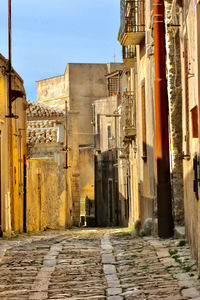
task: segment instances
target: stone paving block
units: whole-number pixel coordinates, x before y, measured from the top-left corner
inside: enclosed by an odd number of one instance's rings
[[[190,299],[199,297],[200,296],[200,292],[195,288],[190,288],[186,289],[183,289],[181,292],[182,296],[186,299]]]
[[[187,281],[191,280],[191,277],[186,273],[179,273],[175,275],[178,280],[183,281]]]
[[[189,288],[194,286],[196,284],[191,280],[187,280],[183,281],[178,281],[178,284],[181,289],[181,287],[185,287]]]
[[[176,265],[178,265],[174,260],[173,258],[169,257],[165,257],[160,259],[163,264],[167,266],[174,265],[178,266]]]
[[[170,255],[168,251],[168,249],[162,248],[160,248],[157,252],[158,257],[161,258],[170,257]]]
[[[112,249],[108,250],[102,250],[101,253],[102,255],[107,254],[112,254]]]
[[[120,282],[119,280],[114,281],[108,280],[107,281],[108,287],[111,288],[120,288],[121,287]]]
[[[41,300],[48,299],[48,292],[37,292],[32,294],[29,296],[29,299],[31,300]]]
[[[107,274],[115,274],[116,273],[116,269],[114,265],[109,264],[105,264],[103,267],[104,273]]]
[[[112,296],[121,294],[122,293],[122,289],[120,288],[109,288],[105,291],[107,291],[108,296]]]
[[[111,296],[106,298],[109,300],[122,300],[124,299],[120,296]]]
[[[107,243],[102,243],[101,246],[103,250],[112,250],[113,247],[112,247],[111,243],[105,242]]]
[[[118,280],[118,276],[116,274],[112,274],[110,275],[105,275],[107,281],[113,281]]]
[[[173,296],[166,297],[164,298],[159,298],[161,297],[157,298],[155,298],[153,297],[148,299],[155,300],[159,300],[157,299],[162,300],[183,300],[183,297],[179,295],[175,295]]]
[[[139,290],[131,290],[129,291],[123,292],[121,295],[121,296],[126,297],[131,296],[135,297],[141,294],[143,292]]]
[[[42,280],[35,280],[35,281],[32,286],[31,289],[33,291],[37,292],[48,291],[49,280],[45,278],[40,279]]]
[[[48,267],[52,267],[56,265],[56,260],[54,259],[52,260],[45,260],[43,261],[43,265]]]
[[[102,263],[105,264],[111,264],[115,263],[115,259],[113,255],[111,254],[103,254],[102,257]]]

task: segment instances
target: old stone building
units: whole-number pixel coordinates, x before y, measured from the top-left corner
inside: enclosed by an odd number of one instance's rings
[[[12,110],[13,116],[9,116],[8,81],[8,61],[0,54],[0,96],[1,98],[0,111],[0,175],[0,232],[4,235],[10,235],[12,231],[17,232],[23,232],[24,226],[23,222],[25,213],[24,200],[25,195],[24,176],[24,162],[26,158],[26,101],[22,78],[13,70],[12,71],[11,90],[12,88]]]
[[[155,167],[154,146],[155,142],[154,93],[154,66],[153,47],[151,33],[151,16],[152,4],[148,1],[121,1],[121,24],[118,37],[123,49],[123,58],[125,66],[125,70],[128,81],[127,93],[124,94],[124,102],[122,102],[122,110],[128,111],[126,124],[123,128],[125,132],[123,141],[124,145],[124,149],[122,154],[123,160],[121,164],[128,161],[127,172],[127,181],[129,181],[130,188],[129,225],[131,225],[139,218],[144,225],[145,219],[154,216],[154,210],[156,197],[155,184]]]
[[[71,226],[73,222],[73,214],[72,203],[68,203],[66,168],[66,125],[65,127],[66,120],[64,112],[62,110],[54,109],[29,101],[27,111],[27,142],[28,150],[27,173],[27,180],[26,215],[26,231],[36,231],[43,230],[46,228],[56,228],[60,227]]]
[[[192,248],[194,256],[199,260],[199,195],[199,103],[200,95],[199,90],[200,31],[200,1],[181,1],[169,0],[158,3],[165,6],[164,15],[166,47],[166,59],[168,108],[170,168],[171,197],[172,205],[171,211],[175,227],[185,223],[186,236]],[[161,15],[155,15],[157,1],[141,1],[121,0],[121,24],[118,38],[123,47],[124,71],[128,78],[127,97],[132,94],[134,98],[130,111],[135,115],[135,124],[136,134],[123,141],[126,152],[121,155],[126,162],[130,171],[129,175],[130,183],[130,214],[129,225],[140,218],[143,225],[145,219],[150,217],[155,219],[154,225],[156,230],[156,219],[160,217],[157,211],[160,196],[157,192],[159,178],[157,177],[158,165],[156,159],[157,152],[156,147],[158,133],[156,123],[158,116],[155,87],[157,83],[154,84],[155,76],[155,51],[159,51],[157,43],[155,46],[155,29]],[[126,132],[127,126],[123,126],[121,135]],[[120,114],[125,108],[122,101]],[[120,155],[118,165],[120,167]]]
[[[199,212],[199,149],[199,116],[200,84],[199,80],[200,76],[200,71],[199,67],[200,63],[200,5],[199,1],[183,1],[181,6],[173,2],[173,22],[176,17],[176,12],[178,12],[180,29],[180,42],[182,85],[182,111],[183,137],[182,141],[183,145],[182,152],[183,166],[184,188],[185,218],[186,235],[188,240],[192,247],[193,254],[199,262],[200,258]]]
[[[123,64],[118,64],[118,69],[113,72],[106,75],[107,83],[107,97],[94,101],[94,113],[95,117],[94,119],[95,155],[95,191],[96,213],[96,217],[97,225],[102,226],[128,225],[128,200],[127,195],[120,194],[120,180],[118,172],[118,156],[120,149],[121,139],[119,135],[119,126],[121,118],[121,114],[118,113],[118,108],[121,102],[121,97],[123,89],[126,89],[127,85],[126,77],[123,72],[124,66]]]
[[[107,96],[107,83],[105,75],[113,72],[118,69],[119,64],[115,63],[105,64],[76,64],[68,63],[64,74],[60,76],[42,80],[37,82],[37,91],[38,103],[46,105],[55,108],[59,108],[65,111],[66,115],[67,138],[66,136],[67,166],[68,196],[73,206],[77,213],[73,224],[80,225],[80,214],[82,215],[82,219],[86,218],[88,223],[94,223],[94,213],[95,209],[94,196],[94,144],[93,127],[91,124],[93,117],[93,109],[92,104],[96,99],[100,99]],[[85,167],[87,164],[87,172]],[[89,204],[90,209],[87,208]]]
[[[122,161],[120,157],[126,162],[130,188],[129,223],[130,226],[139,218],[144,225],[145,219],[150,218],[154,218],[154,230],[157,231],[158,205],[159,199],[157,195],[157,185],[158,187],[156,152],[156,121],[155,98],[155,67],[154,44],[154,25],[156,21],[153,12],[153,1],[146,1],[140,0],[136,1],[126,0],[121,0],[121,22],[118,39],[122,46],[123,51],[123,59],[125,66],[124,71],[126,74],[128,82],[127,91],[124,95],[125,102],[122,101],[121,110],[126,110],[126,106],[128,107],[127,120],[127,125],[123,126],[121,135],[125,135],[123,142],[124,147],[123,152],[119,157],[119,162]],[[174,218],[175,225],[182,225],[184,221],[183,182],[183,164],[181,156],[182,152],[182,102],[181,79],[181,63],[179,31],[177,15],[178,11],[174,10],[172,1],[165,1],[167,63],[167,73],[169,113],[170,159],[171,186],[172,196],[172,214]],[[173,16],[174,20],[169,19]]]
[[[184,225],[184,207],[183,184],[183,164],[182,155],[183,147],[182,124],[182,95],[181,72],[181,63],[180,40],[179,15],[179,10],[180,6],[175,7],[171,0],[165,3],[165,12],[166,16],[165,20],[166,28],[166,46],[167,58],[166,62],[167,68],[168,92],[168,96],[170,115],[169,113],[170,139],[170,144],[171,152],[170,150],[171,162],[171,179],[172,189],[174,221],[176,225]]]
[[[118,159],[117,155],[118,151],[117,131],[118,129],[117,125],[119,116],[117,112],[118,103],[120,99],[119,94],[101,99],[95,101],[94,105],[95,117],[95,190],[96,212],[97,226],[114,226],[121,224],[121,208],[119,202],[118,171],[117,167]]]

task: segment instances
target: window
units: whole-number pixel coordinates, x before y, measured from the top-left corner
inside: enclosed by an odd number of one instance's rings
[[[108,145],[108,149],[111,149],[112,147],[112,138],[111,129],[111,125],[108,125],[107,127],[107,131]]]
[[[198,106],[196,106],[191,110],[192,118],[192,134],[193,138],[198,138]]]
[[[120,79],[119,75],[114,75],[116,76],[109,77],[108,80],[108,96],[111,96],[119,94],[120,90]]]
[[[97,114],[96,121],[97,125],[96,126],[95,143],[95,147],[96,149],[100,149],[100,114]]]
[[[145,92],[145,81],[144,79],[141,83],[141,97],[142,113],[142,141],[143,147],[142,145],[143,149],[142,147],[143,151],[143,155],[142,157],[145,161],[147,157],[147,149],[146,132],[146,109]]]

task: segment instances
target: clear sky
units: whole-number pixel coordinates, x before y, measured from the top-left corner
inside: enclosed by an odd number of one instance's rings
[[[116,55],[115,61],[121,61],[121,47],[117,40],[120,18],[120,0],[12,0],[12,54],[13,66],[22,78],[23,78],[28,99],[32,100],[36,100],[36,85],[35,81],[46,78],[63,74],[66,66],[70,62],[74,63],[78,62],[87,63],[105,63],[114,61],[113,55]],[[0,24],[0,51],[7,59],[7,0],[0,0],[1,13]]]

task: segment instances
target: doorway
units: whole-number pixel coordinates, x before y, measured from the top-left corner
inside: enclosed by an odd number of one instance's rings
[[[113,180],[109,178],[108,181],[108,207],[109,219],[111,226],[113,222]]]

